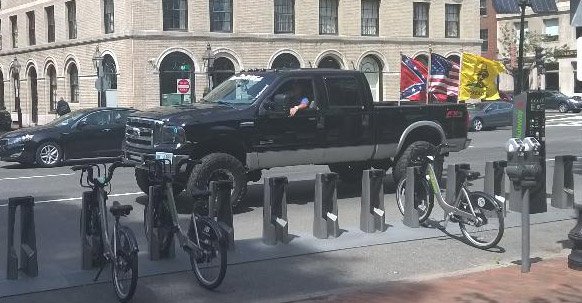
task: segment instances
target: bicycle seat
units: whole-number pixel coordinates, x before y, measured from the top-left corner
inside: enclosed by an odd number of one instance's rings
[[[116,217],[129,215],[132,210],[133,210],[133,206],[131,205],[121,205],[118,201],[114,201],[112,206],[110,208],[110,212]]]
[[[467,181],[472,181],[477,180],[480,176],[480,172],[463,169],[462,169],[458,172],[462,174],[463,174]]]

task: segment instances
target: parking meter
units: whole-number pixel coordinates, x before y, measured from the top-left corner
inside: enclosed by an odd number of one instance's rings
[[[521,180],[523,173],[523,165],[525,157],[525,149],[526,147],[521,139],[517,138],[510,138],[506,144],[507,159],[507,163],[506,172],[512,184],[514,189],[521,190]]]
[[[526,137],[523,141],[525,147],[524,150],[523,166],[524,164],[523,173],[523,179],[521,185],[524,187],[532,188],[536,188],[540,187],[542,183],[545,184],[545,175],[543,180],[541,179],[542,171],[542,165],[540,165],[541,151],[541,144],[536,138],[532,137]]]
[[[545,101],[543,95],[536,92],[526,92],[514,97],[513,120],[513,137],[523,139],[530,137],[535,138],[540,143],[535,157],[538,161],[541,171],[538,177],[540,182],[536,187],[531,189],[531,204],[530,213],[539,213],[547,211],[545,174],[546,175],[545,156]]]

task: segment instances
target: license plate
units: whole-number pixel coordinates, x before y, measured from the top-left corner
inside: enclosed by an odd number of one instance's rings
[[[156,153],[155,157],[157,161],[158,160],[162,159],[169,160],[170,164],[173,162],[173,153],[160,152],[156,152]]]

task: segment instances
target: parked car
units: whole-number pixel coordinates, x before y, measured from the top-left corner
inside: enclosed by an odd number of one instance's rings
[[[530,91],[530,93],[533,97],[544,98],[546,107],[546,109],[556,109],[563,113],[570,112],[579,113],[582,109],[582,101],[574,98],[569,97],[562,93],[557,91],[541,90]]]
[[[26,164],[36,164],[43,167],[52,167],[60,164],[63,160],[74,159],[119,156],[121,152],[121,148],[124,137],[124,132],[127,116],[136,110],[124,108],[94,108],[75,111],[60,117],[45,125],[20,129],[6,133],[0,137],[0,159],[4,161],[15,162]]]
[[[487,128],[492,128],[506,126],[511,126],[513,122],[513,106],[511,103],[503,101],[495,101],[491,102],[484,102],[469,104],[467,106],[470,122],[471,120],[471,129],[477,132]]]
[[[276,167],[311,164],[326,164],[345,181],[361,178],[362,170],[372,167],[385,168],[393,167],[393,177],[399,181],[405,174],[406,167],[430,152],[437,145],[445,142],[451,144],[444,152],[460,151],[468,145],[467,133],[468,119],[466,105],[448,103],[427,105],[414,102],[406,102],[399,106],[394,102],[374,102],[365,74],[356,71],[321,69],[243,72],[228,79],[205,96],[201,103],[186,106],[155,109],[134,114],[128,118],[124,148],[125,158],[136,163],[136,182],[147,193],[149,184],[145,166],[138,167],[146,161],[161,156],[172,159],[177,173],[174,188],[178,191],[185,188],[194,195],[207,189],[210,181],[225,179],[233,181],[231,200],[234,207],[243,199],[247,188],[247,181],[260,181],[262,170]],[[290,109],[295,101],[287,92],[299,82],[309,105],[290,118]],[[195,165],[188,159],[199,160],[200,164]]]
[[[3,108],[0,108],[0,131],[10,131],[11,129],[12,121],[11,116],[9,112]]]

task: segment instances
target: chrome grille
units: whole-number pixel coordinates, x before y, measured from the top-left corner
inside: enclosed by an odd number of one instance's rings
[[[129,117],[127,121],[125,135],[126,145],[139,148],[152,148],[154,145],[154,135],[157,122],[156,120],[140,118],[133,117]]]

